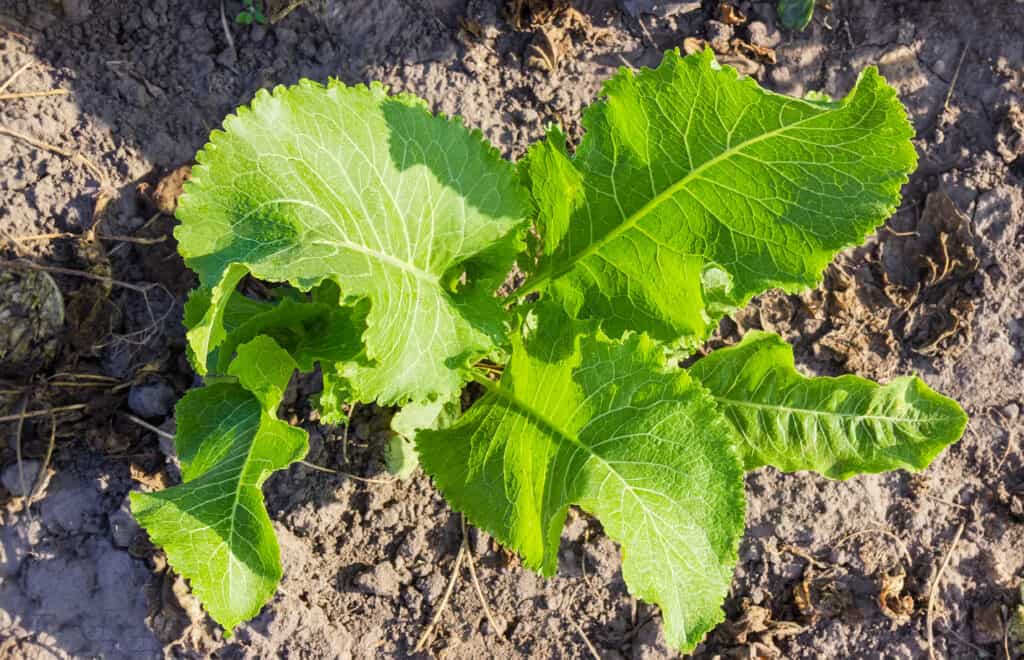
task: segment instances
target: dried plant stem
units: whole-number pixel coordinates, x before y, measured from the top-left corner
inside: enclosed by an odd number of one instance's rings
[[[56,431],[57,425],[55,416],[51,415],[51,431],[48,446],[35,481],[26,501],[26,506],[30,506],[45,480],[45,476],[49,466],[55,446]]]
[[[21,243],[57,239],[89,239],[90,237],[81,234],[77,234],[69,232],[56,232],[50,233],[25,236],[19,236],[13,237],[14,241]],[[115,235],[101,235],[97,234],[94,238],[101,240],[124,242],[147,245],[157,244],[167,240],[167,235],[162,235],[157,237],[149,238]]]
[[[93,174],[100,183],[104,186],[109,186],[109,182],[103,171],[97,166],[79,153],[37,139],[29,135],[4,127],[0,127],[0,135],[5,135],[9,137],[23,141],[33,146],[70,159],[75,162],[79,163]]]
[[[394,482],[398,478],[386,479],[377,479],[362,477],[343,471],[336,470],[308,462],[301,459],[298,463],[308,468],[325,473],[341,475],[359,482],[375,484],[385,484]]]
[[[601,657],[577,621],[573,617],[568,617],[568,621],[572,625],[583,641],[594,660],[600,660]]]
[[[441,601],[435,610],[430,622],[421,634],[413,651],[415,653],[420,652],[430,640],[435,627],[446,608],[454,589],[456,583],[460,574],[460,569],[463,558],[465,554],[465,544],[460,544],[454,563],[449,581]]]
[[[500,630],[494,618],[487,601],[483,593],[475,568],[475,561],[469,547],[469,541],[467,528],[464,516],[460,515],[460,520],[462,535],[462,545],[468,557],[468,564],[473,585],[479,601],[480,602],[491,629],[496,634],[500,634]]]
[[[126,414],[125,417],[130,421],[150,431],[163,438],[170,440],[174,440],[174,435],[163,430],[149,423],[134,415]]]
[[[0,416],[0,423],[10,422],[15,421],[19,421],[19,429],[22,420],[30,418],[52,414],[82,410],[88,407],[87,404],[74,404],[37,411],[25,412],[22,414],[17,414],[4,416]]]
[[[305,4],[305,0],[292,0],[289,4],[274,14],[269,21],[271,24],[275,24],[282,20],[291,13],[291,12]]]
[[[26,92],[0,93],[0,101],[53,96],[63,96],[69,94],[69,91],[65,89],[55,89],[51,90],[35,91]]]
[[[152,284],[140,285],[121,281],[80,270],[38,264],[23,259],[14,261],[8,260],[0,260],[0,267],[15,269],[20,267],[35,270],[81,277],[102,282],[143,293],[147,293],[160,285]]]
[[[0,93],[4,92],[15,80],[31,66],[31,62],[27,62],[20,67],[12,74],[7,79],[0,87]]]
[[[28,415],[26,413],[29,400],[29,396],[23,396],[17,416],[17,425],[15,431],[15,446],[16,460],[18,468],[19,486],[22,493],[27,493],[28,489],[26,487],[22,451],[22,433],[25,419]]]

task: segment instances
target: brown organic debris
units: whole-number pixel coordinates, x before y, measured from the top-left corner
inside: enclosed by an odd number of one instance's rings
[[[878,598],[878,604],[883,614],[888,618],[899,624],[909,621],[914,609],[914,599],[909,595],[903,593],[905,582],[905,574],[902,569],[894,573],[882,575]]]
[[[191,176],[191,164],[185,164],[173,169],[160,178],[155,186],[145,182],[138,185],[136,191],[142,196],[159,212],[171,216],[175,213],[178,199],[182,193],[184,184]]]
[[[740,10],[733,5],[728,3],[722,2],[718,7],[718,20],[723,23],[733,26],[740,25],[747,21],[747,16],[743,14]]]
[[[588,17],[570,6],[560,10],[554,19],[545,24],[537,25],[526,53],[526,62],[528,66],[553,74],[558,70],[562,63],[576,54],[577,43],[595,43],[605,38],[609,34],[606,28],[595,28]]]
[[[739,653],[732,653],[731,657],[764,657],[775,658],[782,657],[781,651],[774,645],[776,640],[800,634],[807,628],[795,622],[773,620],[770,609],[759,605],[754,605],[748,598],[742,601],[742,615],[736,621],[726,621],[722,626],[722,632],[728,641],[738,646]]]
[[[775,50],[769,47],[761,46],[750,43],[741,39],[733,39],[730,43],[732,48],[735,53],[748,56],[768,64],[777,64],[777,58]]]
[[[754,45],[739,38],[732,38],[721,52],[716,51],[716,59],[722,64],[733,66],[741,75],[752,76],[757,74],[761,67],[758,61],[768,64],[776,64],[776,55],[773,49]],[[705,39],[694,37],[688,37],[683,40],[682,48],[685,54],[690,55],[701,52],[707,48],[710,43]]]
[[[552,23],[560,14],[570,9],[570,0],[506,0],[505,6],[506,10],[506,15],[510,23],[518,30],[528,29]]]

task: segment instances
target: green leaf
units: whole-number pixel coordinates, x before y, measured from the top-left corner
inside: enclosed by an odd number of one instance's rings
[[[783,25],[787,28],[795,30],[803,30],[810,22],[813,15],[815,0],[779,0],[778,7],[779,16]]]
[[[227,330],[225,326],[225,316],[229,308],[229,301],[245,297],[236,294],[236,287],[249,271],[241,264],[230,264],[212,287],[200,287],[192,291],[185,306],[184,322],[188,328],[187,339],[193,366],[199,375],[206,375],[208,371],[208,359],[227,336]]]
[[[382,85],[347,87],[335,80],[325,87],[305,80],[292,87],[258,92],[251,105],[228,117],[200,154],[177,210],[181,224],[175,233],[187,264],[198,273],[202,287],[221,295],[234,288],[239,269],[267,281],[288,282],[303,292],[332,279],[344,293],[344,306],[364,298],[370,305],[363,337],[366,362],[338,366],[354,385],[354,396],[387,404],[447,397],[462,385],[465,368],[504,341],[504,317],[493,291],[502,283],[522,243],[520,235],[529,204],[512,167],[476,132],[467,131],[459,121],[432,116],[422,101],[409,95],[388,96]],[[189,338],[196,356],[208,355],[223,337],[218,323],[223,313],[215,302]]]
[[[957,403],[936,393],[916,377],[901,377],[884,386],[856,376],[807,378],[796,371],[791,347],[775,334],[751,331],[737,346],[718,350],[696,362],[688,371],[709,390],[725,416],[739,432],[741,454],[748,471],[767,464],[786,471],[813,470],[835,479],[845,479],[853,475],[900,469],[915,471],[925,468],[944,448],[960,439],[968,419]]]
[[[692,346],[706,337],[723,315],[747,303],[752,296],[776,286],[792,292],[815,284],[838,249],[860,242],[898,207],[900,189],[916,162],[911,128],[902,105],[874,68],[866,69],[847,98],[835,103],[811,102],[771,93],[714,60],[710,50],[683,58],[671,50],[658,68],[637,74],[623,68],[603,86],[603,99],[588,107],[583,119],[586,132],[573,158],[566,155],[563,135],[557,130],[530,149],[523,167],[539,211],[538,228],[549,251],[517,295],[541,290],[574,317],[600,319],[611,337],[628,330],[644,331],[657,339]]]
[[[240,347],[231,371],[239,383],[219,383],[190,391],[176,406],[177,433],[175,443],[182,470],[183,484],[154,493],[131,493],[131,510],[155,544],[163,547],[173,568],[191,581],[192,588],[211,616],[230,634],[235,625],[253,617],[272,596],[282,575],[278,545],[263,500],[261,485],[271,473],[301,459],[308,449],[306,433],[277,419],[276,410],[296,364],[285,351],[268,338],[261,336]]]
[[[218,372],[225,373],[237,346],[263,334],[268,335],[289,352],[301,371],[308,372],[312,371],[316,362],[332,363],[356,360],[362,350],[360,336],[365,330],[366,310],[359,307],[343,307],[312,302],[300,302],[286,297],[279,302],[252,316],[230,330],[217,352]]]
[[[409,477],[419,464],[418,453],[415,446],[415,440],[418,432],[425,429],[437,430],[450,427],[458,418],[461,412],[461,395],[448,400],[441,400],[422,403],[411,403],[405,406],[392,417],[391,428],[395,434],[388,443],[385,456],[388,472],[404,479]]]
[[[619,342],[598,334],[580,335],[588,326],[567,322],[545,310],[541,321],[523,337],[514,336],[512,357],[498,385],[481,378],[488,391],[450,430],[420,431],[416,439],[422,465],[454,508],[523,556],[524,564],[550,575],[556,570],[558,546],[568,507],[575,504],[600,519],[608,536],[622,545],[624,579],[634,595],[662,606],[667,642],[685,650],[692,649],[708,630],[723,619],[721,604],[730,584],[744,522],[742,467],[730,439],[730,430],[703,389],[681,370],[665,370],[661,348],[644,336],[631,335]]]

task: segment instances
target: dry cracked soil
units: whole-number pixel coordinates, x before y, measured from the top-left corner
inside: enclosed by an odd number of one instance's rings
[[[66,94],[0,99],[0,290],[11,296],[13,258],[64,270],[32,280],[41,362],[3,366],[0,417],[36,412],[22,423],[0,422],[0,658],[409,657],[445,592],[463,533],[460,522],[422,474],[395,482],[382,467],[390,410],[357,407],[349,432],[319,423],[303,400],[318,387],[315,377],[294,382],[283,412],[311,433],[310,461],[336,473],[296,465],[267,482],[267,503],[283,548],[284,580],[273,602],[229,639],[213,625],[127,513],[127,492],[174,483],[173,403],[195,381],[185,358],[180,306],[193,282],[168,237],[179,172],[224,116],[263,87],[334,76],[350,83],[375,80],[424,97],[435,111],[461,115],[510,157],[517,157],[555,121],[578,141],[581,111],[616,67],[654,66],[664,50],[706,39],[731,64],[778,92],[845,94],[862,68],[875,63],[895,87],[913,119],[920,162],[897,214],[864,246],[839,255],[820,288],[802,295],[768,294],[723,325],[712,344],[732,343],[751,327],[775,330],[792,343],[807,374],[855,373],[883,380],[911,371],[962,404],[972,417],[966,435],[923,473],[864,476],[840,482],[765,468],[747,476],[747,529],[723,622],[695,652],[694,657],[822,658],[1020,657],[1013,626],[1024,564],[1024,155],[1024,4],[1010,0],[832,0],[802,33],[780,27],[774,2],[735,1],[744,23],[722,22],[718,1],[582,0],[577,2],[469,0],[308,1],[272,25],[236,25],[240,3],[196,0],[0,0],[0,82],[15,76],[1,93],[66,90]],[[563,534],[558,575],[547,581],[523,568],[484,534],[469,528],[465,542],[496,624],[486,621],[465,565],[422,657],[664,658],[678,655],[664,645],[658,611],[627,595],[616,548],[593,519],[573,512]],[[45,297],[54,281],[67,303],[63,323],[46,310]]]

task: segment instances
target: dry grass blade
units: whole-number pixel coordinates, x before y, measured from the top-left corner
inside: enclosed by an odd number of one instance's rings
[[[18,468],[19,486],[23,494],[28,492],[27,485],[25,479],[22,451],[22,434],[29,398],[25,396],[21,399],[19,412],[17,415],[17,425],[15,431],[15,445],[16,459]],[[29,516],[32,514],[26,509]]]
[[[0,84],[0,93],[4,92],[15,80],[31,66],[31,62],[27,62],[20,67],[10,76],[7,79],[3,84]]]
[[[12,100],[32,98],[69,95],[69,91],[65,89],[54,89],[50,90],[23,92],[5,93],[0,94],[0,101],[5,100]]]
[[[295,10],[304,5],[306,0],[292,0],[289,4],[274,14],[269,21],[271,24],[275,24],[282,20]]]
[[[464,516],[460,515],[460,520],[462,535],[462,545],[468,557],[468,564],[473,585],[479,601],[480,602],[491,629],[495,634],[500,635],[500,629],[491,611],[480,584],[475,567],[475,561],[468,546],[469,542],[467,528]]]
[[[377,479],[362,477],[346,472],[333,469],[311,463],[301,459],[298,463],[310,469],[326,473],[340,475],[359,482],[375,484],[387,484],[398,480],[397,478],[387,479]]]
[[[51,233],[41,234],[26,236],[19,236],[13,237],[14,241],[21,243],[58,239],[70,239],[89,240],[90,237],[69,232],[55,232]],[[97,234],[94,238],[101,240],[132,243],[146,245],[151,245],[160,243],[166,241],[168,237],[163,235],[157,237],[149,238],[115,235],[103,235]]]
[[[147,430],[152,432],[160,437],[174,441],[174,435],[163,430],[149,423],[134,415],[126,414],[125,418]]]
[[[435,610],[430,622],[421,634],[413,651],[416,653],[420,652],[429,642],[437,623],[445,610],[452,594],[460,573],[461,564],[466,551],[464,544],[460,544],[454,563],[449,581],[441,601]]]
[[[37,139],[29,135],[4,127],[0,127],[0,134],[23,141],[33,146],[70,159],[75,162],[79,163],[93,174],[103,187],[110,187],[109,181],[105,174],[99,167],[77,152],[66,149]]]
[[[57,424],[55,416],[51,414],[51,430],[47,450],[36,478],[31,490],[28,495],[26,502],[26,507],[30,506],[44,483],[55,446],[56,432]]]
[[[591,642],[578,622],[569,616],[568,620],[582,639],[589,652],[595,660],[600,660],[600,656],[596,649]]]
[[[103,282],[142,293],[146,293],[155,288],[163,288],[159,285],[152,283],[141,285],[126,282],[80,270],[38,264],[23,259],[14,261],[8,260],[0,260],[0,266],[12,269],[23,268],[80,277]]]
[[[929,658],[935,660],[934,643],[934,608],[939,585],[944,572],[948,565],[965,528],[967,522],[961,522],[955,534],[948,550],[930,586],[927,607],[926,624],[927,622],[927,634]]]
[[[74,404],[70,405],[52,408],[44,410],[26,412],[22,414],[17,414],[4,416],[0,416],[0,423],[18,421],[20,425],[21,420],[45,415],[82,410],[88,408],[87,404]]]

